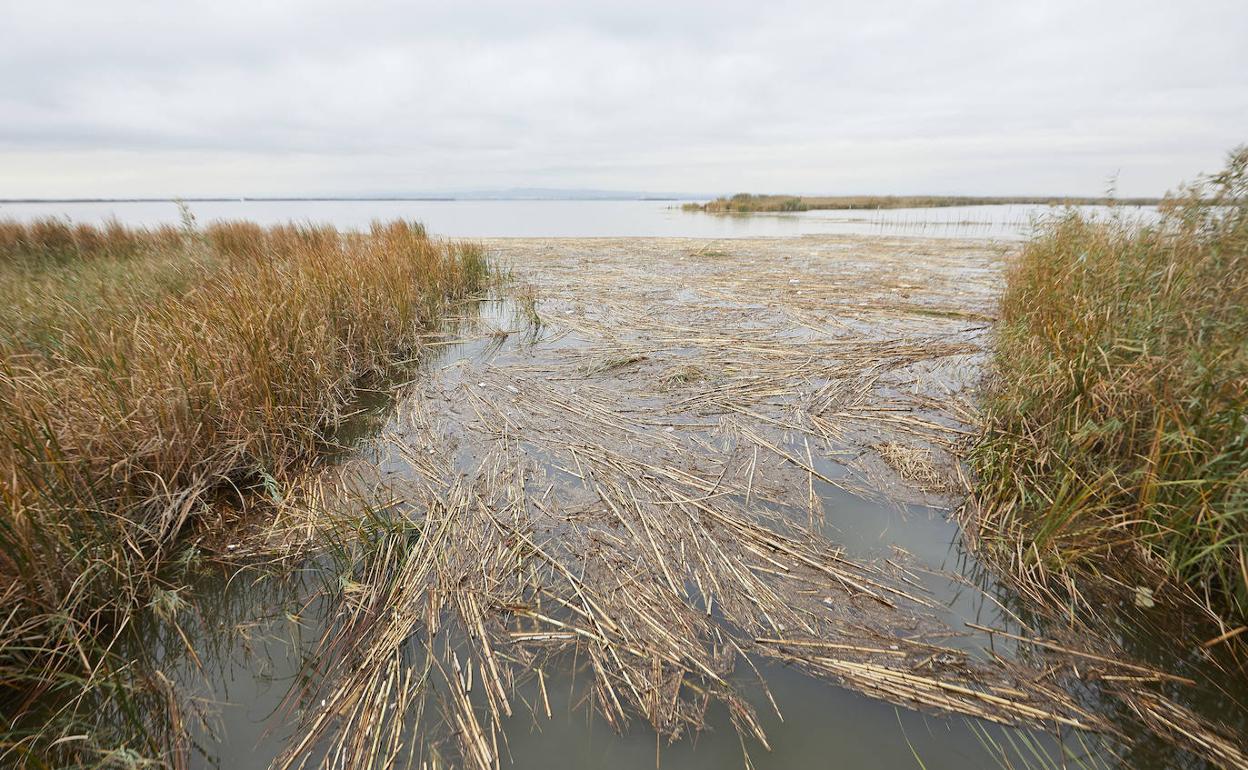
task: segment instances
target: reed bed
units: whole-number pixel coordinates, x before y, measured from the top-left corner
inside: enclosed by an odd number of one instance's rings
[[[1193,595],[1223,621],[1221,640],[1232,642],[1248,618],[1248,346],[1248,148],[1234,151],[1225,170],[1169,199],[1159,225],[1142,228],[1109,221],[1088,222],[1076,214],[1063,217],[1027,245],[1007,276],[984,437],[974,457],[981,484],[978,523],[1015,573],[1043,580],[1067,570],[1084,576],[1099,574],[1134,588],[1148,604],[1153,594]]]
[[[781,213],[814,210],[844,210],[954,207],[988,205],[1018,205],[1035,204],[1055,206],[1096,205],[1157,205],[1161,198],[1136,198],[1118,199],[1105,197],[1049,196],[1007,196],[1003,197],[969,196],[804,196],[739,193],[729,197],[721,197],[705,203],[687,203],[682,205],[683,210],[713,213]]]
[[[296,469],[323,448],[360,382],[388,371],[415,348],[422,333],[451,302],[482,286],[488,268],[479,246],[432,240],[418,224],[378,223],[365,233],[341,233],[331,227],[221,223],[199,229],[189,217],[182,228],[136,229],[114,224],[96,227],[58,222],[0,223],[0,502],[0,578],[5,616],[0,623],[0,677],[6,722],[0,752],[36,766],[50,744],[68,739],[54,723],[30,724],[22,716],[41,703],[62,698],[71,717],[93,687],[122,687],[108,677],[127,663],[110,658],[117,639],[138,611],[172,595],[160,568],[183,555],[180,543],[186,530],[221,520],[222,510],[260,495],[276,495]]]

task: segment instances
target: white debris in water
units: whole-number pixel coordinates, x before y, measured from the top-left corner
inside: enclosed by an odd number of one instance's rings
[[[477,387],[484,388],[486,387],[486,383],[484,382],[479,382]]]

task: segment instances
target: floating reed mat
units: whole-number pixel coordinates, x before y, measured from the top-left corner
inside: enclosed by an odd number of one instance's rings
[[[929,589],[935,568],[896,550],[853,551],[838,544],[836,499],[847,492],[884,503],[947,502],[966,484],[957,464],[977,421],[972,392],[984,352],[999,253],[982,245],[869,244],[851,254],[842,240],[742,242],[714,249],[695,241],[510,242],[496,245],[536,287],[489,308],[472,327],[440,341],[446,352],[402,391],[383,431],[335,474],[351,492],[334,504],[282,516],[272,534],[277,541],[331,542],[338,578],[325,583],[330,620],[311,663],[285,705],[300,727],[278,764],[289,768],[459,764],[484,770],[508,763],[507,727],[517,718],[551,719],[549,681],[573,669],[586,706],[618,731],[642,723],[670,742],[703,729],[712,704],[722,705],[749,751],[769,748],[761,706],[783,713],[784,703],[746,696],[767,686],[757,669],[771,661],[899,706],[1054,733],[1099,733],[1109,746],[1130,744],[1144,728],[1199,755],[1235,766],[1237,741],[1162,695],[1183,683],[1122,656],[1106,641],[1042,638],[1020,621],[999,630],[964,626]],[[1089,706],[1089,689],[1127,709]]]
[[[712,498],[715,480],[664,468],[577,453],[584,482],[600,496],[602,507],[566,506],[541,466],[528,465],[513,446],[491,452],[469,476],[450,466],[439,484],[429,453],[410,453],[425,482],[405,488],[384,533],[350,556],[350,578],[340,583],[337,616],[321,643],[310,684],[292,702],[317,704],[284,761],[291,767],[312,756],[331,756],[345,768],[370,764],[384,752],[422,751],[402,738],[409,713],[392,705],[430,698],[446,716],[443,740],[452,741],[466,765],[498,767],[504,722],[522,706],[515,694],[516,683],[535,676],[544,681],[544,662],[575,656],[589,668],[594,709],[617,730],[639,718],[672,741],[703,726],[709,701],[723,702],[739,731],[768,746],[757,715],[731,678],[735,666],[765,657],[796,663],[845,686],[904,705],[1018,724],[1109,729],[1039,674],[1001,662],[983,663],[936,642],[943,631],[921,612],[927,598],[891,571],[850,560],[797,529],[783,533],[753,522],[729,496],[744,497],[739,481],[719,480],[726,495]],[[905,647],[898,650],[897,628],[905,628]]]

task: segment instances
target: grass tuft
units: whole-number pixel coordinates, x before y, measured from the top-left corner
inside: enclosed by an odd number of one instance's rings
[[[411,349],[449,302],[483,285],[489,271],[483,250],[474,244],[434,241],[420,225],[405,222],[375,223],[367,233],[342,233],[330,227],[223,223],[197,229],[189,218],[184,228],[135,229],[112,223],[99,228],[48,220],[25,224],[0,222],[0,589],[6,616],[0,623],[0,699],[8,729],[0,734],[0,756],[31,758],[66,735],[22,733],[21,714],[44,698],[108,686],[106,658],[114,637],[142,607],[172,615],[183,603],[176,586],[163,585],[159,570],[175,557],[181,534],[199,521],[211,521],[221,499],[262,493],[318,452],[362,379],[380,373]]]
[[[1020,558],[1050,560],[1060,566],[1113,573],[1135,585],[1151,580],[1139,567],[1147,564],[1194,589],[1218,611],[1241,620],[1248,617],[1248,146],[1232,152],[1225,170],[1166,200],[1161,223],[1148,228],[1087,219],[1072,212],[1028,244],[1008,274],[1001,309],[994,377],[987,403],[987,430],[974,456],[982,500],[984,532]]]

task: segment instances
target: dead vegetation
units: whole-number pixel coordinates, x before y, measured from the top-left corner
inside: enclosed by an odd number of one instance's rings
[[[1112,761],[1149,735],[1217,765],[1248,768],[1237,733],[1182,704],[1190,679],[1134,660],[1108,638],[1088,638],[1078,626],[1045,626],[970,580],[905,553],[847,546],[838,536],[840,493],[887,503],[931,500],[931,491],[965,488],[958,462],[976,433],[975,386],[986,352],[1002,254],[985,244],[824,238],[736,242],[731,255],[701,253],[705,243],[656,239],[489,243],[497,259],[524,266],[519,278],[542,290],[486,305],[464,328],[423,339],[425,350],[445,350],[399,391],[383,430],[345,462],[284,493],[273,525],[243,548],[250,558],[314,559],[321,588],[303,602],[325,625],[278,718],[297,726],[275,766],[284,768],[437,767],[502,768],[509,763],[508,729],[521,714],[539,723],[553,718],[548,684],[561,672],[578,671],[586,708],[620,732],[639,724],[669,742],[703,731],[712,708],[724,708],[748,757],[768,750],[770,739],[747,687],[763,690],[765,707],[784,713],[758,669],[769,661],[904,708],[1011,726],[1061,743],[1054,765],[1079,763],[1066,749],[1101,751]],[[974,618],[953,610],[953,594],[975,594]],[[1017,749],[991,749],[1007,764]]]
[[[1003,607],[993,611],[1000,628],[948,620],[928,567],[900,554],[888,557],[848,551],[824,527],[838,515],[824,503],[830,488],[883,498],[905,497],[915,485],[947,490],[961,484],[955,461],[967,447],[975,415],[966,394],[985,343],[979,322],[907,312],[888,286],[943,259],[934,253],[925,267],[891,261],[887,250],[837,272],[815,270],[838,245],[833,240],[784,265],[768,259],[745,279],[740,266],[698,262],[664,290],[654,286],[657,273],[672,277],[666,244],[647,254],[635,243],[595,243],[591,253],[554,255],[506,243],[542,291],[542,336],[533,346],[461,347],[405,395],[390,427],[355,467],[375,485],[367,522],[352,514],[286,521],[292,531],[350,532],[338,562],[345,575],[328,597],[339,609],[321,641],[306,687],[291,695],[290,708],[306,716],[280,765],[350,767],[448,761],[483,770],[507,765],[507,723],[520,709],[549,720],[546,681],[575,661],[587,671],[589,704],[618,731],[639,720],[670,742],[700,731],[712,703],[723,704],[749,752],[767,749],[768,738],[735,673],[769,659],[900,706],[1036,729],[1101,736],[1101,751],[1134,744],[1143,728],[1214,762],[1246,765],[1233,734],[1182,706],[1166,693],[1190,680],[1133,661],[1106,640],[1086,651],[1080,639],[1046,639]],[[935,280],[919,300],[938,305],[955,302],[991,314],[992,278],[976,282]],[[991,265],[993,251],[967,249],[943,269]],[[1087,687],[1134,714],[1132,722],[1088,704]],[[873,457],[896,471],[892,480],[871,476]],[[408,732],[411,712],[427,720],[418,735]],[[667,378],[688,369],[715,377]],[[391,474],[375,476],[379,457]]]
[[[474,245],[433,241],[417,223],[377,223],[367,232],[343,233],[328,227],[219,223],[200,229],[189,218],[184,229],[73,226],[53,220],[28,224],[0,222],[0,592],[5,611],[0,623],[0,700],[6,723],[0,730],[0,760],[62,763],[52,745],[106,754],[77,724],[100,690],[118,693],[112,705],[125,704],[129,661],[115,659],[119,637],[141,612],[179,594],[159,572],[182,557],[182,536],[201,521],[219,521],[222,498],[269,497],[322,448],[363,378],[380,376],[410,352],[448,303],[480,287],[486,276],[484,256]],[[141,725],[144,709],[129,703],[116,719]],[[50,720],[39,706],[54,699],[64,707]],[[140,740],[133,752],[157,750]]]

